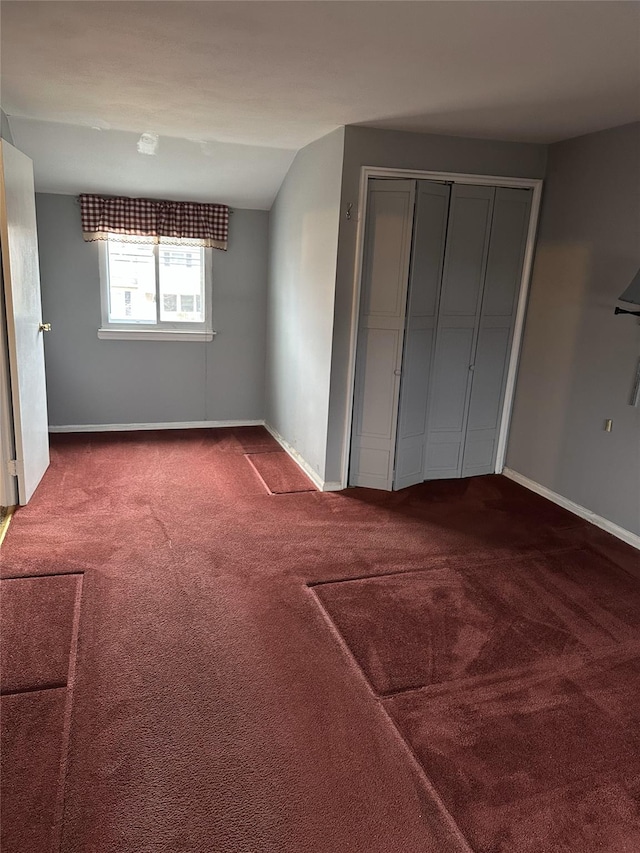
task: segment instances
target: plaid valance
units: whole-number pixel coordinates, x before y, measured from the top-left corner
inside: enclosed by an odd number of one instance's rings
[[[81,209],[83,236],[85,241],[106,240],[110,234],[117,234],[126,242],[168,242],[187,240],[196,245],[227,250],[229,209],[226,205],[189,202],[177,202],[139,198],[112,197],[82,193],[79,197]]]

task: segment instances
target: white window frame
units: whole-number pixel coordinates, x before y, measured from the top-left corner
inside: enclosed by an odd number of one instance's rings
[[[101,303],[101,326],[98,330],[98,338],[106,340],[144,340],[167,341],[211,341],[216,333],[212,326],[212,248],[204,248],[204,281],[205,323],[159,321],[151,323],[134,320],[130,322],[113,322],[109,320],[109,287],[108,240],[98,241]],[[158,295],[158,255],[156,251],[156,292]],[[114,241],[118,241],[118,235],[113,236]]]

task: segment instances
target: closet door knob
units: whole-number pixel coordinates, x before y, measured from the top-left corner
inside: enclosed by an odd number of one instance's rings
[[[400,370],[402,369],[395,369],[394,371],[394,375],[397,376],[401,376],[402,371]]]
[[[469,371],[474,371],[476,365],[472,364],[470,365],[469,366]]]

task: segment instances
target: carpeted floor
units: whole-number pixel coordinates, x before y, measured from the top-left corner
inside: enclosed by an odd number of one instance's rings
[[[0,604],[2,619],[2,631],[0,635],[0,683],[2,694],[66,686],[72,650],[74,619],[79,590],[80,575],[58,575],[60,576],[4,579],[1,583],[2,598]]]
[[[58,851],[62,821],[63,800],[72,706],[82,583],[82,574],[37,575],[7,578],[4,563],[0,591],[0,685],[1,689],[0,738],[0,849],[6,853],[25,853],[29,851]]]
[[[255,452],[246,454],[247,459],[264,485],[269,494],[287,494],[297,492],[313,491],[315,486],[292,459],[287,454],[283,455],[283,451],[277,452]]]
[[[500,476],[429,483],[393,494],[370,491],[268,493],[245,454],[273,455],[278,447],[262,428],[61,436],[52,441],[52,465],[30,505],[16,512],[0,558],[4,580],[0,586],[9,651],[2,650],[15,691],[3,698],[3,851],[10,853],[400,853],[623,853],[640,850],[640,560],[636,551]],[[39,630],[20,632],[22,610]]]
[[[5,695],[1,698],[0,769],[2,781],[0,850],[10,853],[47,853],[59,849],[59,837],[61,810],[62,774],[67,751],[67,740],[65,736],[66,689],[64,687]]]

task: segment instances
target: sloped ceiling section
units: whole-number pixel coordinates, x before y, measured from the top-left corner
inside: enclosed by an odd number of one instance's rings
[[[141,134],[14,117],[8,119],[15,145],[33,160],[36,189],[40,192],[71,194],[90,192],[157,197],[228,204],[238,208],[269,209],[296,153],[291,150],[160,136],[155,154],[141,154],[137,149]]]

